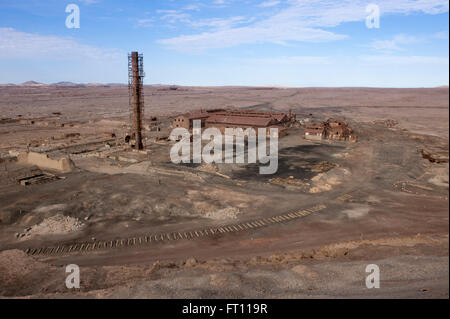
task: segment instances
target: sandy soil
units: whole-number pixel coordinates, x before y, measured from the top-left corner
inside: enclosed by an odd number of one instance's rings
[[[78,297],[101,298],[203,298],[207,297],[364,298],[448,298],[448,89],[304,88],[295,89],[227,87],[217,88],[184,87],[173,90],[163,87],[145,87],[146,123],[151,125],[151,117],[157,116],[162,136],[170,130],[171,116],[200,108],[234,107],[263,110],[294,110],[299,120],[324,120],[330,117],[340,117],[349,122],[358,134],[358,143],[302,140],[302,126],[290,130],[288,136],[280,139],[279,168],[275,175],[260,176],[256,165],[176,165],[168,162],[170,143],[154,141],[155,132],[146,131],[148,154],[133,153],[121,144],[121,138],[128,129],[127,87],[0,87],[0,166],[0,295],[9,297],[54,298]],[[128,240],[152,235],[181,233],[255,221],[319,205],[327,208],[303,218],[227,233],[186,240],[163,240],[150,244],[57,254],[26,255],[22,250]],[[59,178],[46,183],[24,186],[16,182],[25,175],[43,173],[38,168],[21,165],[9,154],[28,149],[45,152],[51,157],[70,156],[77,168],[71,173],[55,173]],[[65,265],[76,262],[81,268],[81,290],[72,291],[65,288]],[[365,289],[365,266],[373,263],[380,265],[382,289]],[[444,160],[437,162],[423,156],[423,151]]]

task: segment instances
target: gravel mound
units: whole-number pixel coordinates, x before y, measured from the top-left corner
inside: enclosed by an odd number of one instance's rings
[[[219,209],[214,211],[206,212],[205,217],[217,220],[236,219],[238,214],[241,214],[241,211],[239,209],[232,207],[226,207],[228,208]]]
[[[84,224],[76,218],[65,216],[59,214],[54,216],[44,219],[41,223],[27,228],[23,234],[19,234],[18,237],[24,240],[37,235],[61,234],[65,234],[80,230],[84,227]]]

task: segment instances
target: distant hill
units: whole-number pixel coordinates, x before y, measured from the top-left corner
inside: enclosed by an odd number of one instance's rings
[[[108,83],[105,85],[110,86],[126,86],[129,84],[121,83]]]
[[[15,85],[17,84],[10,83],[4,84],[0,83],[0,86],[30,86],[39,87],[50,86],[71,87],[98,87],[119,86],[126,86],[129,84],[125,83],[78,83],[67,81],[62,81],[54,83],[48,84],[42,83],[35,81],[29,81],[19,84]]]
[[[99,87],[108,86],[108,84],[96,83],[90,83],[86,84],[86,86],[91,87]]]
[[[0,83],[0,86],[5,87],[21,86],[34,87],[47,87],[51,86],[68,87],[80,87],[78,88],[87,87],[119,87],[128,86],[128,83],[76,83],[68,81],[62,81],[50,84],[47,84],[31,80],[30,81],[24,82],[20,84],[6,83],[7,84]],[[216,87],[229,88],[247,88],[255,90],[280,89],[289,89],[294,87],[285,86],[277,85],[271,86],[218,86]],[[181,90],[191,87],[172,84],[174,85],[166,84],[161,84],[158,83],[154,84],[145,84],[146,87],[152,87],[161,89],[166,90]],[[369,89],[371,88],[365,87],[340,87],[346,89]],[[440,85],[433,88],[440,89],[449,89],[449,85]],[[326,87],[311,87],[317,89],[329,89]],[[205,86],[202,88],[216,88],[213,86]],[[380,87],[374,87],[370,89],[383,89]],[[303,87],[303,89],[308,89],[308,87]],[[413,87],[408,89],[414,89]]]
[[[45,86],[47,85],[39,82],[33,81],[28,81],[26,82],[25,82],[21,84],[18,85],[25,86]]]
[[[62,82],[59,82],[51,84],[51,85],[60,86],[79,86],[83,84],[81,84],[65,81],[60,81]]]

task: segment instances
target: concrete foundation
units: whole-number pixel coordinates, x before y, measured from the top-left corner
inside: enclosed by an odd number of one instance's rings
[[[35,165],[42,169],[47,169],[57,171],[63,173],[71,172],[74,167],[73,162],[68,158],[63,158],[55,159],[49,158],[47,154],[38,153],[34,152],[26,152],[18,154],[18,162],[24,164]]]

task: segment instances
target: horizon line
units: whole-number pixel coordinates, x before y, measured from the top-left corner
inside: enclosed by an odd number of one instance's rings
[[[237,84],[223,85],[189,85],[173,84],[153,83],[151,84],[144,84],[144,86],[157,86],[180,87],[212,87],[216,88],[225,87],[238,87],[261,88],[295,89],[306,88],[374,88],[399,89],[440,88],[449,88],[449,84],[445,84],[434,86],[388,86],[384,87],[374,86],[308,86],[293,86],[276,84],[272,85],[241,85]],[[32,87],[47,86],[68,86],[66,87],[75,86],[128,86],[128,83],[108,82],[109,83],[95,82],[81,82],[79,83],[67,81],[63,81],[51,83],[40,82],[32,80],[19,83],[0,83],[0,86],[28,86]]]

